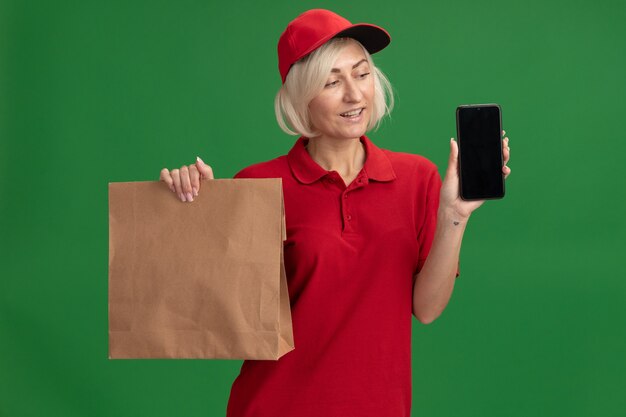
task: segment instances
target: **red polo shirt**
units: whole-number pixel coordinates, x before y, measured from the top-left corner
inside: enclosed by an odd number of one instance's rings
[[[441,182],[436,166],[423,156],[380,149],[363,135],[366,158],[364,167],[353,182],[346,186],[337,172],[324,170],[310,156],[304,146],[308,140],[301,136],[287,155],[248,167],[236,174],[235,178],[282,178],[284,193],[287,232],[284,253],[292,315],[295,349],[276,361],[248,360],[243,363],[240,374],[233,383],[227,411],[227,417],[410,417],[411,397],[411,342],[412,294],[414,277],[424,264],[434,235]]]

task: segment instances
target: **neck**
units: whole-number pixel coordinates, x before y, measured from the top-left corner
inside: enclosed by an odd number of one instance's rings
[[[310,155],[315,162],[323,168],[329,171],[336,171],[344,178],[354,177],[360,172],[364,165],[366,157],[365,149],[359,138],[351,139],[334,139],[321,137],[310,138],[306,147]]]

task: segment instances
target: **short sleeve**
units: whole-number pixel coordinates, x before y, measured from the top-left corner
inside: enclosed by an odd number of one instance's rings
[[[417,268],[415,272],[417,274],[422,268],[426,260],[431,248],[436,229],[440,194],[442,182],[439,174],[436,168],[430,173],[426,188],[425,207],[423,213],[421,225],[418,221],[416,227],[419,252]],[[460,275],[460,267],[457,268],[456,278]]]
[[[245,175],[245,168],[237,172],[233,177],[233,179],[245,178],[249,178]]]
[[[253,169],[249,166],[238,171],[233,177],[233,179],[257,178],[259,177],[253,173]]]

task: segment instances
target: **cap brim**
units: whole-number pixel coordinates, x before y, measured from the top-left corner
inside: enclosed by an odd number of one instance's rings
[[[368,51],[371,54],[375,53],[385,48],[391,42],[390,35],[385,30],[377,26],[369,24],[356,24],[351,27],[340,32],[333,36],[333,38],[342,37],[348,37],[353,38],[360,42]]]

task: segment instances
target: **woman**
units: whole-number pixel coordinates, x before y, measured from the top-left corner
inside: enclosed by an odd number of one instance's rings
[[[462,238],[469,216],[483,202],[468,202],[458,198],[457,143],[451,139],[449,165],[442,185],[435,165],[422,156],[381,150],[364,133],[376,126],[393,105],[389,83],[373,63],[370,55],[384,48],[391,39],[381,27],[364,24],[355,25],[330,11],[317,9],[303,13],[290,23],[278,43],[279,67],[283,84],[276,98],[277,119],[284,131],[301,136],[287,155],[245,168],[235,178],[283,178],[287,231],[284,254],[291,302],[295,349],[276,361],[245,361],[232,387],[227,416],[327,416],[409,416],[411,403],[411,315],[427,324],[436,319],[447,305],[454,286]],[[198,158],[196,163],[177,170],[162,170],[161,179],[184,201],[193,201],[200,188],[200,178],[213,179],[212,169]],[[504,138],[504,176],[508,176],[508,138]]]

